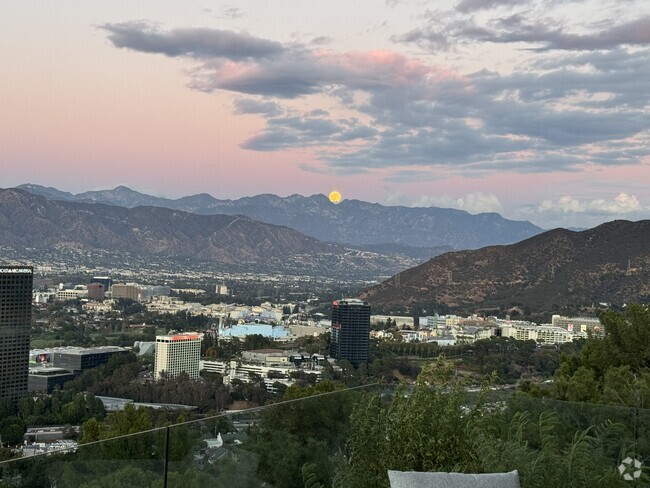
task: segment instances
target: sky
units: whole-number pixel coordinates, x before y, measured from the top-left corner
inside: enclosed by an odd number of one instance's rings
[[[0,187],[34,183],[75,193],[124,185],[149,194],[171,198],[205,192],[217,198],[236,198],[264,193],[309,195],[339,190],[343,197],[394,205],[451,207],[474,213],[498,212],[508,218],[530,221],[542,227],[589,227],[615,219],[650,219],[650,2],[644,0],[460,0],[454,1],[350,0],[242,0],[227,2],[204,0],[60,0],[56,2],[22,0],[3,3],[0,12]]]

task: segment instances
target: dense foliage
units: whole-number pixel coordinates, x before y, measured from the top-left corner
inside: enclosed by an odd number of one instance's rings
[[[452,383],[451,365],[441,359],[434,366],[424,370],[418,382],[410,392],[402,388],[389,398],[367,394],[355,407],[345,454],[335,486],[388,487],[387,470],[418,471],[503,472],[518,470],[523,488],[567,487],[600,487],[627,486],[616,467],[628,456],[644,459],[650,454],[649,446],[642,439],[648,437],[647,424],[640,417],[635,424],[630,409],[602,408],[596,405],[576,404],[518,396],[508,399],[490,398],[489,389],[475,399],[461,385]],[[649,482],[644,473],[642,483]]]
[[[555,394],[557,398],[565,400],[611,404],[642,408],[650,408],[650,307],[641,305],[629,305],[623,313],[607,312],[601,316],[601,321],[605,328],[606,334],[602,340],[590,340],[579,356],[565,356],[555,376]]]

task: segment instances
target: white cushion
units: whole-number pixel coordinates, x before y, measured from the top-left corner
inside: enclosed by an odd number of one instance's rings
[[[406,472],[389,470],[388,474],[391,488],[520,488],[519,479],[517,471],[502,473],[469,474],[459,473],[429,472]]]

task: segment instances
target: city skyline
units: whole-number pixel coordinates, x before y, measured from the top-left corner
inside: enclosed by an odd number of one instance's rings
[[[391,0],[383,2],[237,2],[189,2],[181,8],[175,3],[146,1],[133,5],[62,2],[46,8],[32,0],[3,7],[0,51],[7,66],[0,75],[3,115],[0,119],[0,155],[7,166],[3,187],[35,183],[75,193],[124,185],[142,192],[172,198],[204,192],[219,198],[236,198],[263,193],[310,195],[338,190],[344,197],[388,204],[451,207],[475,213],[496,211],[508,218],[528,220],[545,228],[560,226],[589,227],[608,220],[650,218],[650,118],[648,108],[650,89],[650,6],[641,1],[618,2],[590,0],[570,2],[513,0],[429,2]]]

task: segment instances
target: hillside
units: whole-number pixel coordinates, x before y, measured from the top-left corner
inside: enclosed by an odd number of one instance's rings
[[[126,255],[187,260],[267,271],[303,272],[329,276],[378,276],[401,269],[409,260],[389,258],[379,254],[345,248],[337,245],[324,243],[288,228],[255,221],[245,216],[201,215],[158,207],[138,207],[130,209],[111,205],[82,203],[52,200],[17,189],[0,189],[0,240],[2,247],[25,251],[32,250],[64,253],[68,250],[103,250]]]
[[[377,306],[424,304],[436,303],[459,308],[493,308],[519,306],[537,310],[552,311],[564,306],[608,302],[621,304],[630,301],[649,301],[650,294],[650,220],[637,222],[613,221],[585,231],[575,232],[563,229],[555,229],[515,244],[502,246],[492,246],[473,251],[452,252],[436,257],[421,265],[403,272],[374,287],[363,290],[359,297]]]

